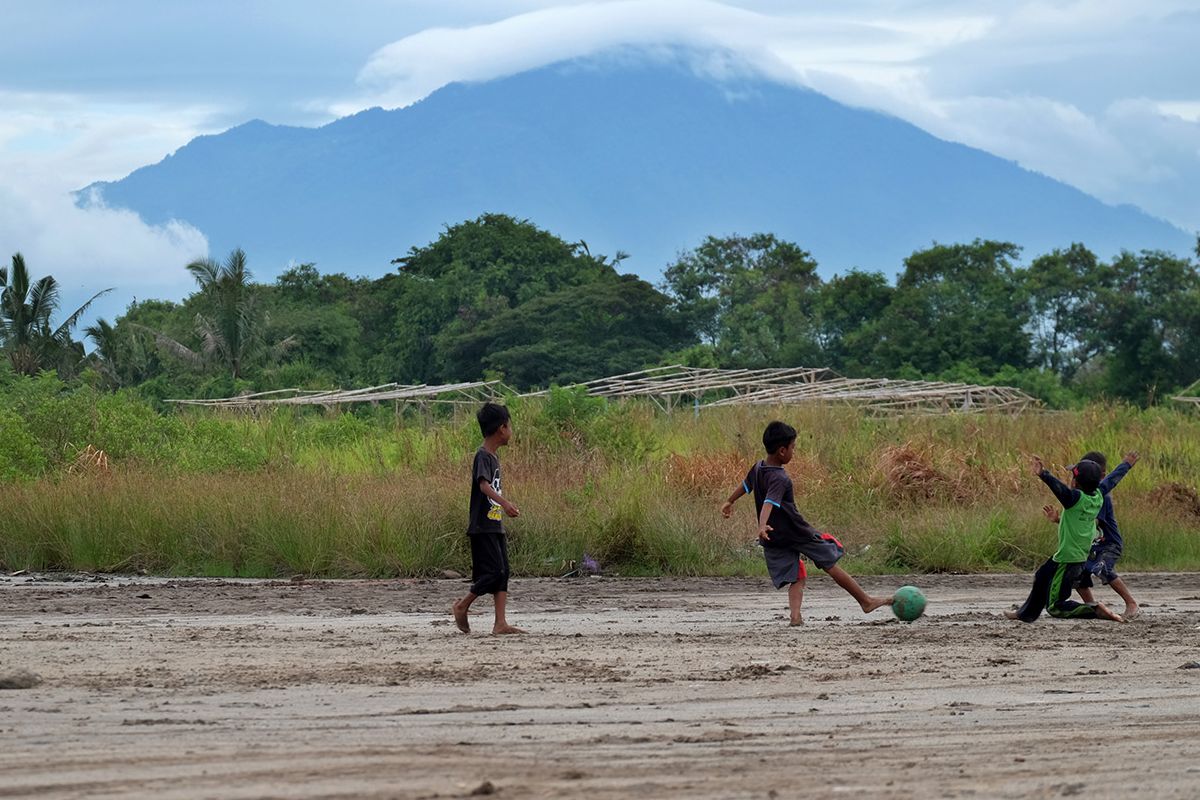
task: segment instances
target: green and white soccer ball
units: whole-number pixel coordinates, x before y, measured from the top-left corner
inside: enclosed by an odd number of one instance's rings
[[[923,593],[915,586],[907,585],[898,589],[894,594],[892,609],[896,617],[903,621],[910,622],[920,617],[924,612],[926,604],[926,599]]]

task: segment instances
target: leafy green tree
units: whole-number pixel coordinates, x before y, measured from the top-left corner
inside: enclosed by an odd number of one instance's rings
[[[366,350],[363,321],[358,308],[364,294],[370,292],[371,282],[364,279],[352,280],[341,274],[321,275],[312,264],[303,264],[285,271],[263,296],[270,309],[266,332],[267,340],[294,336],[297,343],[290,353],[291,360],[303,363],[303,369],[274,369],[275,380],[284,380],[291,375],[308,375],[303,382],[311,386],[324,375],[328,384],[352,385],[370,381],[364,372]]]
[[[773,234],[758,233],[750,236],[708,237],[697,248],[683,253],[665,270],[663,287],[686,324],[700,337],[702,343],[713,346],[722,365],[752,367],[812,364],[819,354],[814,318],[816,291],[821,282],[811,255],[793,243],[778,240]]]
[[[853,270],[844,275],[835,277],[820,287],[816,303],[817,324],[816,328],[817,340],[822,352],[821,366],[828,366],[849,375],[867,375],[871,373],[872,353],[880,335],[879,322],[896,292],[882,273]]]
[[[1021,277],[1012,263],[1020,249],[1011,243],[977,240],[971,244],[937,245],[908,256],[891,300],[877,323],[878,339],[872,356],[873,366],[879,373],[896,374],[907,364],[921,374],[935,375],[956,364],[963,364],[990,375],[1006,365],[1024,369],[1030,362],[1029,309]]]
[[[56,326],[50,321],[60,305],[59,285],[51,275],[32,282],[23,255],[17,253],[12,256],[11,269],[0,267],[0,346],[7,355],[14,371],[26,375],[34,375],[45,369],[58,368],[68,372],[83,355],[82,347],[72,339],[71,333],[92,302],[112,289],[106,289],[97,293]]]
[[[535,298],[567,288],[584,286],[614,273],[613,261],[591,254],[585,243],[569,243],[527,221],[500,214],[489,214],[447,228],[436,241],[395,260],[400,274],[386,285],[393,314],[380,358],[373,359],[374,370],[392,380],[431,381],[458,377],[443,364],[434,339],[446,328],[469,329]]]
[[[1066,250],[1055,250],[1034,260],[1024,272],[1025,288],[1031,307],[1032,356],[1035,363],[1058,374],[1069,381],[1077,372],[1105,348],[1097,334],[1100,329],[1096,305],[1100,265],[1095,255],[1083,245],[1076,243]]]
[[[1200,268],[1195,262],[1159,251],[1144,251],[1138,254],[1125,252],[1098,272],[1096,299],[1097,335],[1105,346],[1104,389],[1113,396],[1147,404],[1154,403],[1166,393],[1189,383],[1200,374]]]
[[[269,346],[264,337],[266,317],[258,305],[255,288],[251,283],[251,273],[247,270],[245,252],[235,248],[223,264],[207,258],[190,263],[187,268],[197,282],[207,313],[197,313],[193,319],[194,332],[200,343],[197,349],[190,348],[162,331],[151,331],[160,347],[194,368],[203,370],[215,367],[224,370],[234,382],[243,378],[248,367],[265,360],[277,360],[296,344],[296,340],[291,335]]]
[[[463,379],[479,379],[487,372],[499,374],[516,387],[538,387],[584,381],[602,376],[633,371],[657,362],[663,353],[686,345],[691,339],[690,332],[669,306],[669,300],[648,283],[630,275],[613,275],[578,289],[573,287],[540,296],[488,318],[477,326],[456,326],[438,338],[438,346],[447,353],[447,372]]]

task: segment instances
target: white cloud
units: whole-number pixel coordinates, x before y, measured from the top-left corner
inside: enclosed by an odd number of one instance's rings
[[[943,138],[978,147],[1081,188],[1111,203],[1134,203],[1187,229],[1200,229],[1200,202],[1193,191],[1200,174],[1200,100],[1193,96],[1149,102],[1180,71],[1193,71],[1195,80],[1180,85],[1200,86],[1200,58],[1194,45],[1200,31],[1194,0],[1030,2],[991,1],[974,3],[815,2],[803,4],[693,0],[615,0],[539,9],[492,23],[460,28],[435,28],[408,36],[375,51],[358,76],[365,93],[332,106],[339,115],[374,105],[404,107],[453,81],[482,81],[617,47],[679,46],[737,54],[749,68],[772,79],[807,86],[848,104],[886,111]]]
[[[936,46],[944,46],[982,35],[989,21],[965,15],[945,15],[916,22],[911,15],[895,21],[876,18],[853,19],[834,15],[770,15],[709,0],[618,0],[541,9],[492,23],[463,28],[433,28],[401,39],[375,52],[358,77],[367,94],[336,104],[333,109],[339,116],[373,105],[404,107],[452,81],[479,81],[516,73],[566,59],[592,55],[617,46],[685,45],[700,48],[718,48],[737,52],[758,70],[777,80],[799,81],[804,69],[838,69],[850,74],[885,76],[884,65],[906,64]]]
[[[104,287],[116,289],[100,308],[106,314],[118,313],[132,297],[180,297],[186,293],[190,279],[183,267],[193,259],[207,255],[209,245],[201,232],[183,222],[173,222],[160,226],[147,225],[132,211],[107,208],[102,204],[76,205],[72,192],[99,178],[117,178],[146,163],[148,151],[165,155],[201,132],[197,123],[207,111],[90,104],[68,95],[3,93],[0,102],[7,110],[0,120],[0,256],[6,264],[14,252],[22,252],[34,276],[53,275],[62,286],[64,307],[79,303]]]

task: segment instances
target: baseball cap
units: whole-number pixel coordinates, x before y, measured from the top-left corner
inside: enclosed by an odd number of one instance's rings
[[[1071,466],[1071,472],[1081,487],[1090,487],[1094,489],[1104,477],[1103,471],[1098,463],[1088,460],[1083,460]]]

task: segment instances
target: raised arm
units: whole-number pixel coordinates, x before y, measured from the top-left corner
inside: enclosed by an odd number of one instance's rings
[[[1138,461],[1139,457],[1137,451],[1132,451],[1125,456],[1124,460],[1113,469],[1099,484],[1099,491],[1103,494],[1109,494],[1116,486],[1128,473],[1132,467]]]
[[[1078,501],[1079,491],[1066,486],[1046,469],[1041,459],[1035,456],[1031,462],[1032,471],[1049,487],[1064,508],[1071,508]]]

